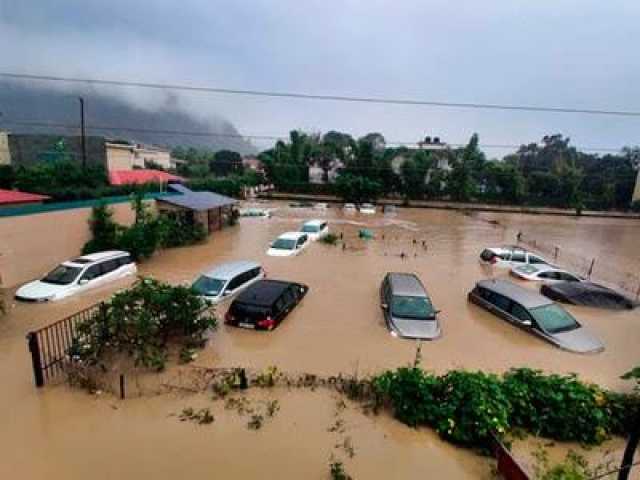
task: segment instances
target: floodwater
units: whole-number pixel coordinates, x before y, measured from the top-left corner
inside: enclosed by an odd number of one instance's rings
[[[260,369],[274,364],[284,371],[324,374],[349,373],[367,374],[413,362],[417,343],[391,337],[385,327],[378,301],[378,285],[387,271],[410,271],[419,274],[441,315],[443,338],[422,345],[422,367],[439,373],[455,367],[500,372],[515,366],[527,366],[560,373],[576,372],[582,378],[620,391],[631,387],[618,377],[640,362],[640,310],[615,312],[582,307],[566,307],[604,342],[607,350],[599,355],[579,355],[562,351],[517,329],[466,301],[467,293],[479,279],[507,274],[480,266],[478,256],[483,247],[514,242],[518,230],[572,251],[605,259],[618,269],[639,271],[640,263],[640,223],[627,220],[594,219],[485,213],[470,216],[443,210],[399,209],[397,216],[344,214],[334,208],[322,213],[273,203],[277,209],[273,218],[242,218],[239,225],[215,234],[205,245],[164,251],[140,267],[141,273],[172,282],[190,281],[207,266],[232,259],[252,259],[262,262],[270,277],[298,281],[309,285],[310,293],[279,327],[270,333],[241,330],[221,325],[195,363],[204,367],[243,366]],[[340,438],[326,429],[335,421],[335,398],[326,391],[306,392],[272,391],[268,395],[282,404],[278,415],[257,432],[246,429],[246,421],[205,396],[171,394],[118,400],[109,395],[93,396],[59,385],[35,391],[24,336],[31,329],[54,321],[109,296],[117,286],[51,305],[16,304],[0,322],[0,478],[108,479],[113,478],[174,478],[185,474],[193,478],[262,478],[266,475],[281,478],[328,478],[328,460]],[[350,407],[344,412],[345,431],[354,445],[354,458],[337,453],[354,478],[484,478],[490,473],[488,460],[442,443],[432,431],[408,429],[384,415],[371,418]],[[297,257],[275,258],[264,255],[268,244],[281,232],[295,230],[304,219],[327,217],[334,232],[343,234],[346,247],[313,244]],[[200,426],[180,422],[171,415],[189,406],[210,407],[217,420],[212,425]],[[618,459],[623,442],[618,439],[605,445]],[[371,228],[376,239],[363,241],[357,235],[360,228]],[[218,308],[221,319],[227,306]]]

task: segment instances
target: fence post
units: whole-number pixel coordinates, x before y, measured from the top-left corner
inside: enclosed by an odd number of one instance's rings
[[[28,347],[31,354],[33,371],[35,383],[36,387],[44,387],[44,377],[42,367],[40,351],[40,347],[37,334],[34,332],[30,332],[27,336],[28,343]]]
[[[120,379],[119,377],[120,383],[120,397],[123,401],[124,400],[126,396],[125,389],[125,378],[124,374],[120,374]]]
[[[555,248],[554,259],[554,261],[557,261],[559,253],[559,248],[557,245]]]
[[[588,272],[588,277],[590,278],[592,274],[594,266],[596,260],[597,259],[593,258]]]

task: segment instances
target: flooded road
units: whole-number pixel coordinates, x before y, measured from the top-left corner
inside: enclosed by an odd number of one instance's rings
[[[640,362],[640,310],[615,312],[582,307],[566,307],[605,343],[606,351],[598,355],[579,355],[561,351],[467,302],[466,293],[482,278],[507,275],[507,271],[491,271],[480,265],[477,258],[483,247],[514,243],[518,230],[570,250],[605,259],[618,269],[640,269],[640,223],[626,220],[591,219],[503,214],[465,215],[452,211],[401,209],[395,217],[350,215],[331,209],[324,213],[278,206],[272,219],[242,218],[238,226],[214,234],[205,245],[164,251],[141,266],[140,272],[175,283],[190,280],[207,267],[226,260],[249,259],[261,262],[271,278],[292,280],[308,284],[311,292],[275,331],[268,333],[242,330],[221,325],[195,363],[204,366],[246,366],[260,369],[273,364],[286,371],[324,374],[369,373],[408,364],[415,358],[416,342],[391,337],[385,327],[378,300],[378,287],[386,271],[405,271],[419,274],[441,316],[443,338],[422,345],[423,367],[440,373],[452,368],[480,369],[501,372],[513,366],[528,366],[554,372],[576,372],[583,378],[617,390],[630,388],[618,376]],[[24,334],[35,327],[48,324],[110,295],[113,287],[50,305],[15,305],[0,322],[0,453],[0,478],[174,478],[186,473],[191,477],[262,478],[265,471],[279,478],[328,478],[327,462],[336,441],[326,429],[332,423],[334,399],[326,392],[271,392],[283,405],[279,415],[259,432],[248,431],[241,421],[204,396],[164,396],[117,401],[109,396],[95,397],[60,386],[36,391],[32,384],[31,369]],[[443,443],[432,432],[405,428],[385,416],[370,418],[349,408],[348,430],[358,453],[344,463],[354,478],[414,478],[427,475],[442,478],[481,478],[489,474],[487,460]],[[346,248],[315,243],[295,258],[266,257],[267,246],[278,234],[296,229],[303,220],[326,216],[333,232],[343,234]],[[211,406],[217,422],[205,427],[181,423],[168,416],[187,406]],[[371,228],[376,238],[367,242],[358,238],[359,228]],[[618,439],[607,446],[619,452],[622,444]],[[221,319],[227,306],[217,309]]]

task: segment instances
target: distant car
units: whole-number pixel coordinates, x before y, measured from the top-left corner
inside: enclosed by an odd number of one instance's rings
[[[433,340],[441,336],[441,328],[437,316],[439,312],[435,310],[423,285],[416,275],[405,273],[388,273],[384,278],[380,288],[381,305],[387,326],[393,335],[406,338]]]
[[[475,288],[468,295],[469,300],[524,330],[534,334],[563,349],[578,353],[596,353],[604,350],[603,344],[577,322],[573,316],[559,305],[545,297],[535,292],[504,280],[485,280],[477,283]]]
[[[329,232],[328,221],[316,219],[305,222],[300,228],[300,232],[306,233],[311,241],[315,241],[327,235]]]
[[[386,215],[393,215],[397,214],[397,208],[395,205],[387,204],[383,206],[383,213]]]
[[[42,302],[59,300],[84,291],[104,285],[117,280],[137,273],[137,268],[129,253],[122,251],[105,251],[82,256],[62,263],[41,279],[28,283],[17,290],[15,297],[18,300],[32,302]]]
[[[286,232],[278,237],[271,245],[267,252],[267,255],[272,256],[292,256],[297,255],[309,245],[309,238],[308,234],[301,232]]]
[[[272,330],[297,306],[310,289],[305,285],[299,283],[276,280],[260,280],[242,292],[232,303],[225,316],[225,323],[242,328]]]
[[[346,203],[345,205],[344,203],[343,209],[345,212],[352,213],[357,211],[356,205],[352,203]]]
[[[531,264],[527,264],[528,265],[514,266],[511,270],[511,274],[516,277],[524,280],[544,282],[546,284],[550,284],[562,282],[580,282],[585,280],[585,279],[577,275],[562,269],[543,264],[539,264],[535,265]]]
[[[203,272],[192,285],[192,288],[206,299],[213,304],[217,304],[236,295],[253,283],[265,277],[265,272],[261,265],[252,261],[234,261],[232,262],[222,263]]]
[[[579,283],[560,283],[553,285],[543,285],[541,288],[541,293],[552,300],[576,305],[589,306],[611,309],[632,309],[639,305],[638,303],[618,292],[609,288],[590,282],[583,282]]]
[[[270,209],[260,208],[246,208],[238,210],[241,217],[260,217],[271,218],[272,214]]]
[[[322,211],[326,211],[329,207],[327,203],[316,203],[313,207],[314,210]]]
[[[510,268],[515,266],[543,264],[544,265],[551,265],[545,259],[538,255],[516,246],[505,246],[503,247],[492,247],[484,249],[480,256],[480,262],[500,267]]]
[[[364,203],[362,204],[361,204],[359,209],[360,213],[365,214],[375,214],[376,212],[376,206],[370,203]]]
[[[300,201],[302,202],[293,202],[289,204],[289,207],[294,208],[309,208],[313,207],[313,204],[310,202],[304,201]]]

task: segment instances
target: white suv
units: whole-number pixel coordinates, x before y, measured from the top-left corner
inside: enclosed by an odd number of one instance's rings
[[[327,221],[323,220],[314,219],[306,222],[300,227],[300,232],[306,233],[311,241],[315,241],[325,236],[329,233],[329,229]]]
[[[493,266],[510,268],[523,265],[530,265],[534,264],[551,265],[545,259],[531,252],[516,246],[506,246],[502,247],[493,247],[487,248],[481,253],[480,258],[481,263],[489,264]]]
[[[82,256],[62,263],[41,279],[26,284],[17,290],[15,298],[23,301],[38,302],[55,301],[114,281],[137,273],[137,268],[129,253],[122,251],[105,251]]]
[[[291,256],[298,255],[302,250],[308,246],[309,240],[308,234],[301,232],[286,232],[278,237],[270,246],[267,252],[267,255],[272,256]]]

